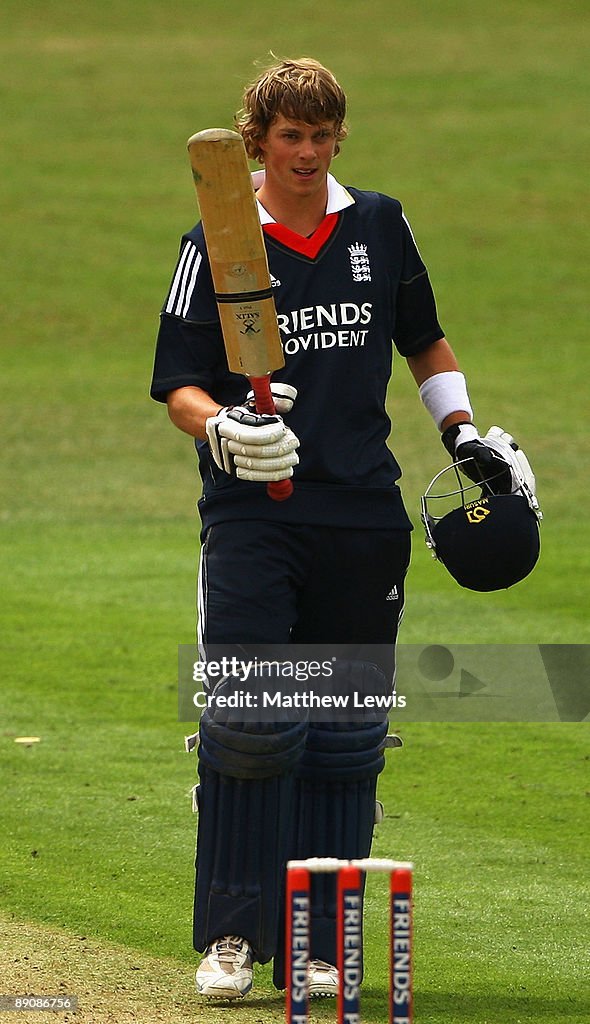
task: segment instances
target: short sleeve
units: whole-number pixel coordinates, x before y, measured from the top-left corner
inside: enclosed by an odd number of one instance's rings
[[[210,392],[218,379],[228,372],[221,330],[202,230],[200,225],[182,239],[178,259],[161,313],[150,393],[155,400],[165,402],[168,391],[187,386],[196,386]]]
[[[168,392],[181,387],[194,386],[211,393],[219,379],[228,373],[221,329],[217,323],[197,324],[163,313],[161,317],[156,346],[150,394],[156,401],[165,402]]]
[[[183,237],[181,244],[179,256],[170,287],[162,310],[163,314],[180,318],[189,322],[207,323],[218,319],[211,274],[201,228],[199,224],[190,234]]]
[[[399,352],[406,357],[416,354],[444,336],[444,332],[438,321],[435,298],[426,268],[419,251],[408,220],[402,212],[402,264],[395,305],[394,341]]]

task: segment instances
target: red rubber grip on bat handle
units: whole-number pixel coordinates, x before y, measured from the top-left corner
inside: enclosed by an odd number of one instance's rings
[[[266,414],[275,415],[276,411],[270,387],[270,376],[263,377],[250,377],[250,382],[254,391],[256,408],[257,412],[261,414]],[[267,493],[274,501],[282,501],[288,499],[291,495],[293,491],[293,485],[290,479],[270,482],[267,485]]]

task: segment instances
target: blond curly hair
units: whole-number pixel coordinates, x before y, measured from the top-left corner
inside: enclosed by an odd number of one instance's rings
[[[243,97],[243,106],[236,116],[235,122],[237,130],[242,134],[248,156],[260,161],[262,157],[260,142],[264,140],[270,126],[279,115],[311,125],[329,122],[334,123],[336,142],[335,154],[339,152],[339,143],[349,134],[345,123],[346,107],[346,96],[333,74],[320,63],[310,58],[282,60],[266,69],[256,80],[246,87]]]

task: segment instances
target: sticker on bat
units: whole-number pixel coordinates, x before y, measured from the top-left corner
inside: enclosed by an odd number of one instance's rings
[[[260,333],[260,328],[255,326],[260,317],[259,313],[255,311],[249,311],[251,312],[237,313],[235,318],[240,321],[242,325],[239,332],[243,335],[255,334]]]

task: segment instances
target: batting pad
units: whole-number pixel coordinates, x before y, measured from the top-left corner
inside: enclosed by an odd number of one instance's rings
[[[202,951],[215,939],[224,935],[240,935],[252,945],[256,959],[264,964],[275,952],[281,868],[284,863],[289,811],[292,799],[294,764],[299,760],[305,740],[307,726],[305,722],[281,723],[271,728],[266,724],[264,732],[247,732],[245,725],[229,727],[207,711],[203,714],[200,725],[199,768],[200,779],[193,937],[195,949]]]

